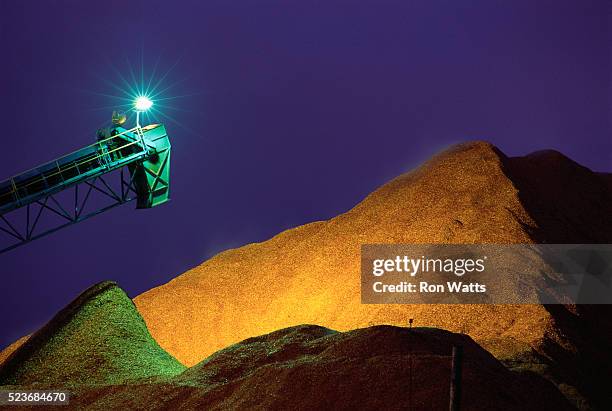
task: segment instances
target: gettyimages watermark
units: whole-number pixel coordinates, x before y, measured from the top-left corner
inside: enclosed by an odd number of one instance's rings
[[[509,245],[487,244],[452,245],[448,244],[400,244],[390,245],[373,244],[361,246],[361,303],[372,304],[612,304],[612,244],[513,244]]]

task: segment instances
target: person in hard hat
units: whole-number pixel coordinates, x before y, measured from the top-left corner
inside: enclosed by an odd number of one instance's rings
[[[122,126],[126,122],[127,118],[125,113],[117,111],[113,111],[111,121],[113,126],[100,128],[97,132],[97,137],[98,141],[104,141],[103,153],[109,153],[110,160],[113,161],[121,157],[119,150],[114,150],[120,146],[120,142],[112,137],[119,134],[118,128]]]
[[[117,111],[113,111],[112,116],[112,126],[110,132],[110,136],[112,137],[120,133],[119,128],[125,124],[127,117],[125,113]],[[108,140],[109,144],[109,150],[111,150],[111,158],[114,160],[121,158],[121,154],[120,150],[114,150],[121,146],[121,140],[115,139]]]

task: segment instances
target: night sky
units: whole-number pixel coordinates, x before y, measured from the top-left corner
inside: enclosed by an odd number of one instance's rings
[[[610,9],[608,1],[489,1],[301,1],[101,1],[1,0],[0,5],[0,121],[2,125],[0,180],[94,142],[96,129],[109,119],[113,106],[120,104],[125,81],[154,78],[161,92],[158,106],[173,144],[171,202],[150,210],[134,210],[133,202],[0,256],[0,348],[35,330],[85,288],[101,280],[114,279],[132,296],[165,282],[222,250],[266,239],[284,229],[344,213],[382,183],[410,169],[449,144],[472,139],[487,139],[512,156],[550,147],[597,171],[612,171]]]

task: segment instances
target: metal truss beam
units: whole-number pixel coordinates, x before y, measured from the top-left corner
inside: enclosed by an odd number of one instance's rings
[[[57,193],[51,194],[21,208],[10,211],[0,216],[0,238],[3,242],[0,247],[13,239],[13,243],[0,249],[0,254],[13,249],[66,227],[77,223],[136,199],[137,195],[133,177],[126,166],[114,172],[103,175],[99,175],[75,185],[67,190],[72,190],[74,194],[70,200],[57,198]],[[94,191],[113,201],[109,204],[95,208],[91,212],[84,213],[85,207],[92,202],[90,194]],[[40,229],[41,221],[50,215],[60,216],[60,221],[55,224],[49,224],[50,228]],[[17,225],[16,220],[22,222]]]

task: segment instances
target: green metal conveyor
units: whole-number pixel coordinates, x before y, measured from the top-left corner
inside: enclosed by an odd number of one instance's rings
[[[161,123],[127,129],[117,126],[112,129],[111,136],[60,158],[0,182],[0,232],[6,241],[0,244],[0,253],[11,249],[107,210],[135,199],[139,209],[155,207],[169,200],[169,189],[170,144],[165,128]],[[85,212],[92,190],[110,199],[111,203],[96,207]],[[48,212],[60,217],[60,223],[42,228],[40,222]],[[59,194],[69,189],[74,190],[69,203]],[[26,219],[17,225],[15,219]],[[118,177],[118,181],[110,182],[113,177]]]

